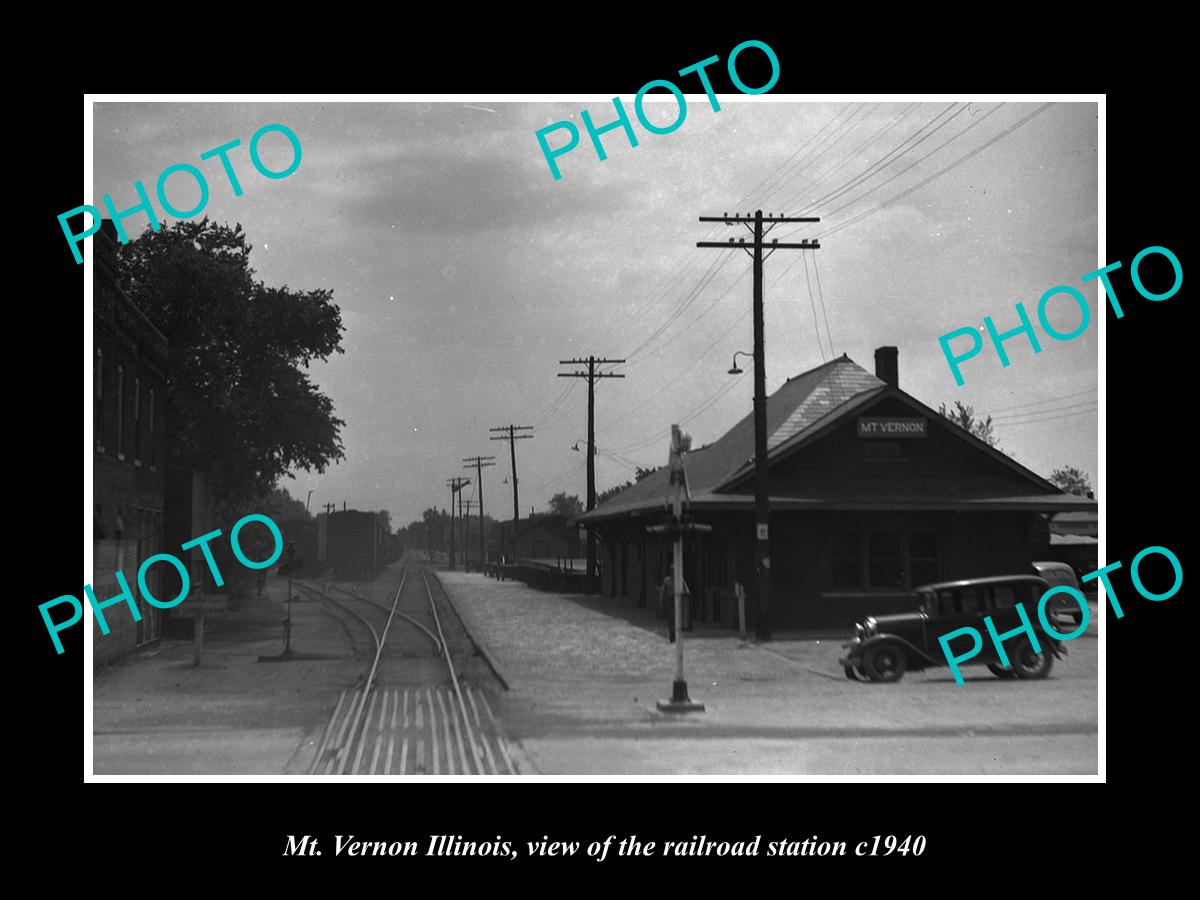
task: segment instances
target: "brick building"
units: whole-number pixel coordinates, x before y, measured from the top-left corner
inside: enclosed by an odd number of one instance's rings
[[[899,388],[896,348],[877,349],[874,376],[844,356],[788,380],[767,401],[772,626],[780,628],[846,626],[866,615],[913,609],[912,588],[923,583],[982,576],[1029,573],[1031,561],[1049,558],[1051,514],[1066,511],[1095,512],[1095,500],[1065,494],[1045,479],[960,428]],[[754,421],[751,413],[711,445],[687,454],[691,514],[714,529],[685,541],[684,576],[692,590],[694,619],[734,624],[734,582],[744,586],[751,622],[755,605],[754,522]],[[671,561],[671,543],[645,529],[667,520],[668,474],[664,467],[577,519],[595,527],[601,542],[602,593],[642,605],[652,601]]]
[[[94,623],[94,662],[101,663],[161,637],[161,613],[140,598],[135,577],[141,561],[162,550],[163,538],[164,482],[166,439],[164,415],[168,344],[166,338],[118,287],[116,245],[111,224],[107,220],[94,237],[93,444],[94,533],[92,585],[98,601],[117,595],[120,589],[113,573],[123,571],[142,613],[142,621],[135,623],[124,604],[106,610],[110,634],[103,635]],[[148,576],[150,591],[159,597],[162,565],[152,568]]]

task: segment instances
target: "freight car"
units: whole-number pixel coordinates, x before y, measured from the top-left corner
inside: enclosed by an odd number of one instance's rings
[[[381,552],[381,529],[377,513],[350,510],[329,513],[326,529],[326,561],[333,571],[336,578],[370,578],[384,561]]]
[[[297,558],[303,561],[303,566],[299,573],[306,577],[315,577],[324,569],[324,532],[323,523],[316,520],[282,520],[277,522],[281,530],[285,544],[294,544]]]

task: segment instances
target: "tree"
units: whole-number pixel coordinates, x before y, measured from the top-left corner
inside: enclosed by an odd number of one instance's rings
[[[386,534],[390,534],[392,530],[391,523],[390,512],[387,510],[381,510],[378,514],[378,520],[379,524]]]
[[[635,479],[638,483],[655,472],[657,468],[644,468],[638,465],[635,470]]]
[[[310,380],[305,370],[315,360],[325,361],[334,352],[341,353],[342,318],[329,290],[298,291],[268,287],[256,279],[248,261],[251,248],[240,226],[219,225],[206,218],[199,222],[183,220],[144,234],[119,250],[122,288],[170,341],[170,362],[167,380],[168,463],[208,471],[214,498],[220,506],[231,507],[270,493],[279,478],[295,468],[319,472],[344,456],[340,430],[345,423],[333,414],[333,404]]]
[[[1088,497],[1092,496],[1092,487],[1088,475],[1082,471],[1070,466],[1054,470],[1048,478],[1052,483],[1066,493],[1075,495]]]
[[[578,495],[570,495],[560,492],[550,498],[549,507],[551,514],[570,517],[582,513],[584,508],[583,503]]]
[[[969,433],[993,447],[1000,450],[999,445],[993,430],[992,416],[988,416],[986,420],[976,416],[973,407],[964,405],[961,401],[955,401],[955,407],[954,411],[949,411],[944,402],[937,412]]]
[[[285,487],[277,487],[262,501],[256,505],[255,511],[264,513],[276,521],[299,520],[312,519],[311,515],[306,509],[304,503],[291,495]]]

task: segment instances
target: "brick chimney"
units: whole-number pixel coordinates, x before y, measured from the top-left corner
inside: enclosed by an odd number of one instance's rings
[[[898,348],[894,346],[886,346],[875,349],[875,373],[878,378],[893,387],[898,388]]]

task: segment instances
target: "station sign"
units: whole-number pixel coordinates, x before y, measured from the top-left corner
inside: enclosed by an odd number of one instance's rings
[[[857,422],[858,438],[927,438],[927,420],[922,417],[858,417]]]

